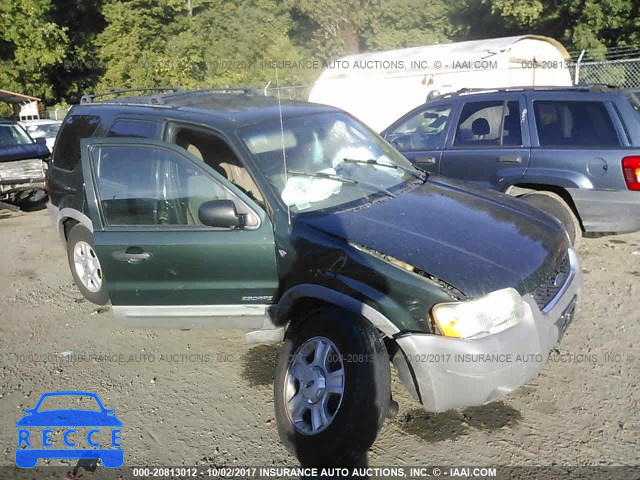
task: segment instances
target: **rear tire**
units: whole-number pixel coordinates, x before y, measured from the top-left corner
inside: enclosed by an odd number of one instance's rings
[[[553,192],[543,191],[537,191],[520,196],[519,198],[541,209],[550,214],[560,221],[567,231],[571,244],[574,248],[578,248],[581,242],[582,235],[582,231],[580,223],[576,215],[570,206],[565,202],[563,198]]]
[[[274,384],[275,412],[281,443],[306,466],[351,466],[359,462],[373,443],[388,411],[390,398],[390,370],[388,354],[378,332],[365,320],[335,307],[323,307],[312,312],[300,323],[289,328],[277,365]]]
[[[77,224],[70,231],[67,241],[67,253],[69,266],[75,283],[85,298],[91,302],[100,305],[108,304],[109,298],[101,265],[99,260],[93,248],[92,234],[84,225]]]

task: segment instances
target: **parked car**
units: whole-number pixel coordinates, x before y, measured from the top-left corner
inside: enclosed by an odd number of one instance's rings
[[[0,202],[27,210],[43,208],[47,200],[45,189],[45,174],[50,153],[43,139],[32,139],[20,124],[11,120],[0,120]]]
[[[62,120],[56,120],[40,119],[36,120],[22,121],[21,124],[27,131],[32,138],[45,138],[47,146],[52,153],[54,146],[57,134],[62,124]]]
[[[274,379],[275,411],[281,440],[305,464],[341,463],[364,452],[372,444],[386,416],[395,413],[390,391],[390,360],[407,389],[429,412],[489,403],[519,387],[538,372],[573,317],[581,297],[582,279],[578,259],[559,221],[518,199],[424,174],[376,134],[340,109],[253,95],[200,91],[161,93],[101,101],[89,95],[67,114],[54,152],[50,176],[50,212],[67,252],[72,277],[87,300],[100,304],[111,301],[114,313],[128,326],[194,328],[248,328],[248,342],[276,343],[285,338]]]
[[[436,98],[406,114],[383,131],[382,135],[415,164],[433,173],[474,183],[481,187],[520,196],[562,219],[574,242],[579,240],[582,230],[589,233],[622,233],[640,230],[640,127],[637,92],[594,86],[581,87],[499,89],[491,90],[465,90]]]

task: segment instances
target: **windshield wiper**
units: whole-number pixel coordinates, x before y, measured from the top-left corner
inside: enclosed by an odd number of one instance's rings
[[[395,164],[382,163],[375,159],[362,160],[354,159],[344,158],[342,162],[347,163],[364,164],[369,165],[385,167],[394,169],[398,169],[410,174],[416,178],[423,181],[427,179],[429,174],[426,171],[419,167],[414,165],[414,169],[409,168]],[[415,171],[421,172],[422,175],[419,174]]]
[[[373,193],[377,193],[381,192],[392,198],[396,198],[393,193],[386,189],[373,184],[356,180],[325,172],[315,172],[313,173],[288,170],[286,174],[293,175],[304,176],[314,178],[319,178],[333,180],[346,184],[357,185],[368,187],[367,190]]]

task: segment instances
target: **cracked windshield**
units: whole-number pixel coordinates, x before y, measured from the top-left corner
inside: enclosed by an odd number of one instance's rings
[[[302,117],[283,119],[282,129],[279,123],[259,124],[243,131],[243,139],[255,157],[259,167],[286,206],[290,207],[292,212],[305,212],[333,207],[376,195],[393,196],[393,191],[411,179],[422,179],[422,173],[378,136],[348,116],[340,113],[326,113]]]

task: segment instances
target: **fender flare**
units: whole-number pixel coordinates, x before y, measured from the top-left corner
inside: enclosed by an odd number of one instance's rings
[[[93,223],[89,217],[75,209],[71,208],[62,208],[59,212],[56,220],[58,232],[60,237],[64,244],[66,244],[66,238],[64,230],[64,224],[65,220],[70,218],[75,220],[86,228],[92,233],[94,232]]]
[[[295,303],[301,299],[306,298],[323,301],[338,306],[361,316],[366,319],[375,327],[388,337],[392,337],[401,331],[385,316],[377,310],[361,301],[347,295],[343,293],[320,285],[310,284],[299,284],[285,291],[278,304],[275,316],[275,325],[286,325],[289,321],[289,315]]]

